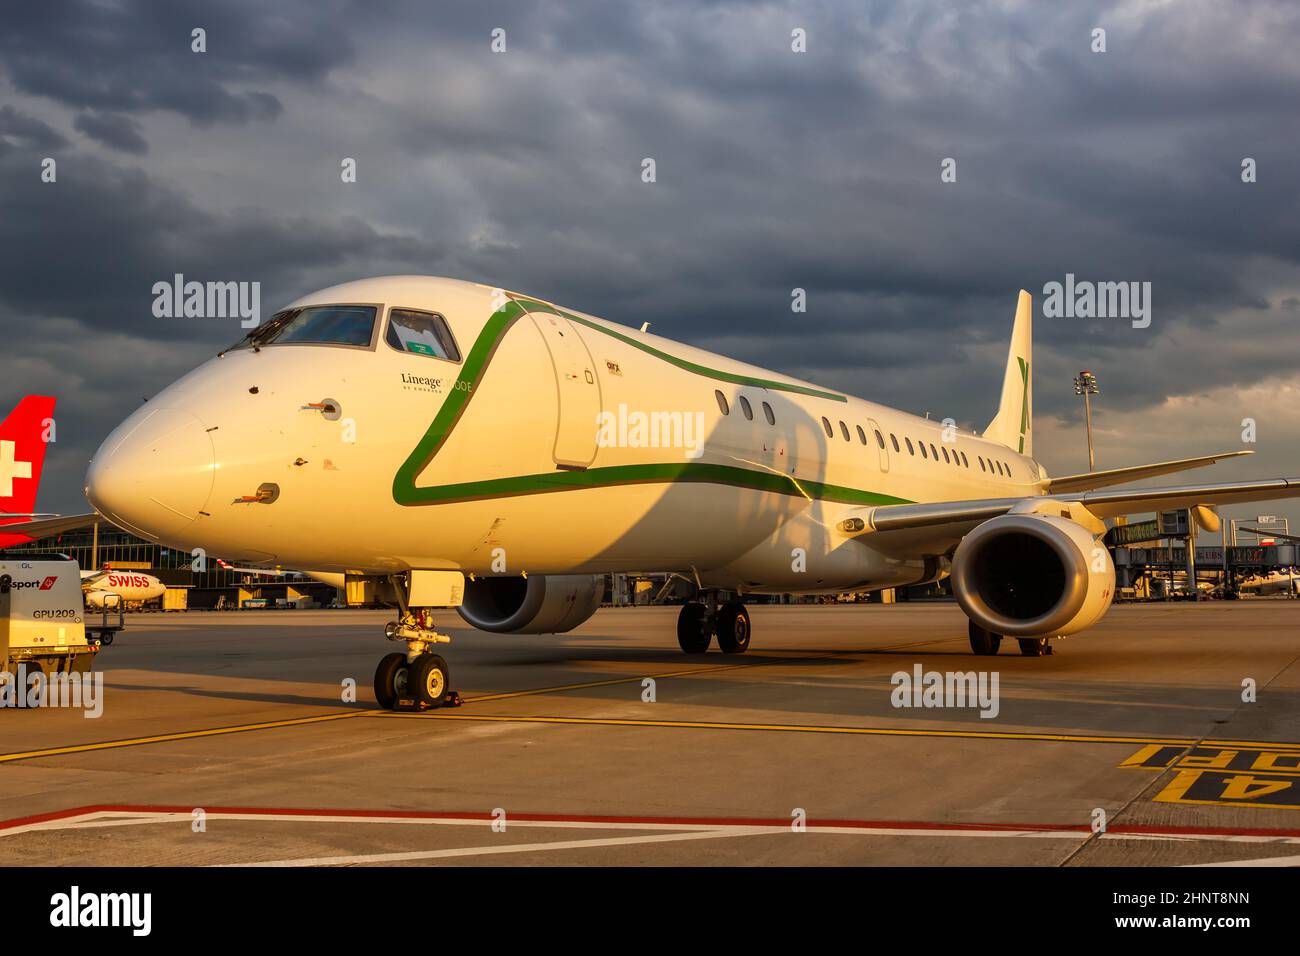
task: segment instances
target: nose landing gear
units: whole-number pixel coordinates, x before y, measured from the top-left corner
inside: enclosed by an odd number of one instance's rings
[[[430,608],[410,609],[404,607],[401,619],[385,625],[385,636],[389,639],[407,644],[406,653],[392,653],[381,659],[375,673],[374,686],[376,700],[383,709],[396,710],[409,700],[417,709],[431,709],[443,706],[459,706],[462,702],[459,694],[450,688],[450,669],[443,657],[428,650],[431,645],[450,642],[450,637],[433,630],[432,613]]]

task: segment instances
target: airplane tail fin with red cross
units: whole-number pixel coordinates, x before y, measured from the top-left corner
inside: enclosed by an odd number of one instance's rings
[[[47,445],[53,436],[55,396],[28,395],[21,400],[0,426],[0,526],[35,517],[34,512]],[[26,536],[0,533],[0,547],[23,543],[31,539]]]

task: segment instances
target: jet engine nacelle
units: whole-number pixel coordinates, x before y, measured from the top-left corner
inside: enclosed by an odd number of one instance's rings
[[[1063,636],[1086,629],[1101,619],[1113,600],[1116,573],[1108,550],[1092,532],[1070,518],[1041,514],[1010,514],[988,520],[966,535],[954,554],[951,577],[954,594],[963,610],[977,624],[997,634],[1019,637]]]
[[[604,575],[533,575],[526,577],[488,577],[467,581],[462,603],[457,609],[464,620],[478,629],[499,633],[564,633],[589,619],[599,607],[604,594],[605,580]]]

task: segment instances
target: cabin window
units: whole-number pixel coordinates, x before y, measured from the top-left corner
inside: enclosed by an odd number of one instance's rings
[[[821,419],[824,429],[828,437],[833,437],[834,434],[832,426],[828,419],[824,415]]]
[[[857,434],[862,445],[867,445],[867,439],[864,431],[861,425],[857,425],[856,430]]]
[[[984,460],[981,456],[977,456],[981,470],[982,472],[986,471]]]
[[[890,438],[893,448],[896,453],[901,452],[901,449],[896,435],[891,433]]]
[[[843,420],[839,420],[839,425],[843,438],[846,442],[851,440],[849,431],[846,424]]]
[[[959,452],[962,460],[963,466],[969,469],[970,468],[968,459],[964,452]]]
[[[925,443],[917,441],[923,458],[924,459],[928,460],[928,455]]]
[[[250,332],[232,348],[262,347],[273,344],[300,344],[369,347],[372,340],[377,312],[376,306],[324,305],[284,310]]]
[[[905,436],[904,440],[907,448],[910,455],[915,455],[914,447],[910,439]]]
[[[753,411],[750,402],[742,395],[738,399],[742,412],[747,420],[753,420]]]
[[[943,458],[946,463],[950,461],[948,451],[946,447],[942,449]]]
[[[767,421],[769,425],[775,425],[775,417],[772,407],[766,402],[762,402],[762,407]]]
[[[386,341],[391,347],[400,352],[419,354],[457,362],[462,359],[446,320],[441,315],[415,310],[394,308],[390,310]]]
[[[929,447],[933,458],[937,463],[939,455],[937,450],[933,443],[930,443]]]
[[[721,412],[724,416],[729,414],[729,406],[726,398],[720,390],[715,390],[715,398]]]
[[[874,434],[878,444],[879,448],[884,449],[885,447],[885,442],[882,433],[878,429],[874,430]]]

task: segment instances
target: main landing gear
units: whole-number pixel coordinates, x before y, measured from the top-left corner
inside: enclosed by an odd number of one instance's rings
[[[1002,636],[980,626],[973,621],[968,621],[968,628],[969,640],[972,651],[975,655],[986,656],[996,655],[1000,647]]]
[[[749,615],[743,603],[737,600],[730,600],[719,605],[715,595],[702,600],[693,600],[683,605],[679,615],[677,626],[678,641],[683,651],[689,654],[706,653],[712,639],[716,634],[719,649],[728,654],[742,653],[747,650],[750,642],[751,628]]]
[[[984,628],[972,621],[968,621],[968,630],[970,645],[973,653],[982,656],[990,656],[998,653],[1003,636]],[[1049,656],[1053,653],[1050,638],[1046,637],[1017,639],[1022,656]]]
[[[429,608],[411,609],[399,598],[402,617],[384,626],[387,639],[407,644],[406,653],[392,653],[382,658],[375,672],[374,685],[375,697],[380,707],[390,710],[397,709],[408,702],[418,709],[430,709],[445,706],[457,706],[462,702],[459,694],[450,688],[450,669],[443,657],[428,650],[432,644],[450,642],[450,638],[433,630],[432,612]]]

